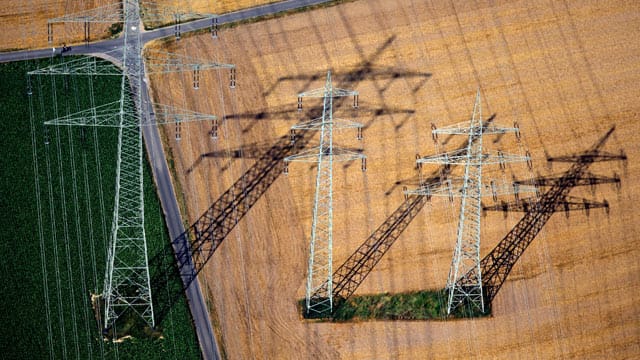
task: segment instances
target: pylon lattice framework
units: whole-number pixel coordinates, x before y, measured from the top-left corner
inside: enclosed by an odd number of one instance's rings
[[[524,192],[536,192],[535,186],[500,184],[493,180],[488,184],[482,183],[482,166],[492,164],[503,164],[509,162],[530,162],[529,156],[512,155],[501,153],[483,153],[483,136],[489,134],[520,133],[517,127],[509,128],[497,127],[483,123],[481,108],[480,90],[478,89],[470,123],[464,123],[432,130],[435,140],[438,134],[458,134],[469,135],[466,149],[421,158],[417,160],[417,164],[464,165],[464,176],[460,178],[449,178],[434,184],[425,184],[419,189],[406,191],[405,194],[431,196],[460,197],[461,205],[457,230],[456,243],[446,287],[448,293],[447,310],[448,315],[457,307],[466,302],[474,308],[484,311],[484,304],[480,266],[480,253],[481,197],[489,195],[495,198],[499,195]]]
[[[292,161],[317,162],[316,189],[314,200],[313,215],[305,301],[307,315],[314,317],[330,315],[333,310],[332,276],[333,210],[333,161],[347,161],[359,159],[363,161],[362,169],[365,170],[365,155],[352,151],[338,148],[333,146],[333,129],[354,128],[358,129],[358,138],[361,139],[361,129],[363,125],[356,122],[333,118],[333,97],[354,96],[354,101],[359,94],[355,91],[333,88],[330,70],[327,74],[325,87],[299,94],[299,107],[303,97],[323,97],[323,108],[322,117],[293,126],[291,131],[300,130],[320,130],[320,145],[297,154],[285,158],[285,173],[287,169],[287,163]]]
[[[127,309],[133,310],[150,326],[155,327],[148,262],[147,246],[144,224],[142,126],[176,123],[176,138],[179,139],[179,126],[182,122],[203,121],[215,121],[217,117],[162,104],[146,104],[142,89],[145,71],[142,59],[142,46],[140,34],[140,8],[138,0],[124,0],[122,6],[115,4],[117,11],[113,12],[109,6],[68,15],[60,18],[48,20],[49,41],[53,41],[51,24],[59,22],[123,22],[124,42],[120,66],[123,71],[118,71],[109,61],[93,58],[80,58],[28,72],[29,90],[31,82],[30,76],[37,75],[106,75],[121,76],[121,100],[48,121],[44,125],[118,127],[118,154],[116,170],[116,191],[111,236],[108,250],[103,295],[105,305],[104,328],[108,330]],[[235,87],[235,65],[208,62],[169,53],[154,52],[149,56],[150,73],[163,73],[185,71],[194,71],[194,78],[202,70],[225,68],[231,69],[231,87]]]
[[[194,80],[194,87],[196,90],[199,86],[200,71],[225,68],[230,70],[230,86],[234,89],[236,80],[235,65],[208,61],[178,54],[154,50],[145,51],[145,71],[146,75],[165,74],[170,73],[192,71]],[[30,75],[79,75],[122,76],[122,71],[119,69],[109,60],[93,57],[79,57],[58,64],[54,64],[29,72]],[[122,63],[121,55],[116,51],[111,51],[104,54],[116,61]]]

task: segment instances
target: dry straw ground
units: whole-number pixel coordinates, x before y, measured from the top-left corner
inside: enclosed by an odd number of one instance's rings
[[[0,51],[8,51],[22,49],[42,48],[49,46],[60,46],[64,43],[70,44],[79,43],[84,40],[83,24],[60,24],[54,25],[54,41],[52,45],[47,42],[47,20],[69,14],[115,3],[115,0],[90,0],[80,1],[58,0],[26,0],[22,1],[8,0],[0,0],[0,31],[3,35],[0,41]],[[215,1],[193,0],[160,0],[154,2],[161,6],[166,6],[184,9],[194,12],[223,13],[273,2],[273,0],[225,0]],[[93,24],[91,30],[91,39],[104,38],[110,36],[108,29],[111,24]]]
[[[113,2],[109,0],[70,1],[58,0],[28,0],[24,1],[2,0],[0,4],[0,31],[2,35],[0,42],[0,51],[8,51],[18,49],[40,48],[50,46],[47,39],[47,20],[87,9],[106,5]],[[80,42],[84,39],[83,24],[56,24],[54,28],[54,39],[53,46],[60,46],[64,43],[70,44]],[[101,38],[107,36],[106,31],[110,24],[95,24],[91,31],[92,38]]]
[[[557,163],[548,169],[544,154],[559,155],[585,150],[613,125],[617,128],[605,149],[618,153],[622,148],[630,158],[626,163],[595,163],[592,172],[605,175],[622,174],[622,188],[602,184],[593,191],[577,188],[572,195],[610,201],[611,212],[556,214],[522,257],[496,299],[491,318],[442,322],[377,321],[353,323],[314,323],[301,321],[294,304],[304,293],[315,169],[303,164],[292,164],[289,177],[281,176],[224,241],[199,278],[209,289],[207,296],[215,308],[227,355],[233,359],[256,358],[567,358],[638,357],[639,302],[637,201],[640,148],[636,144],[638,104],[640,13],[634,1],[468,1],[366,0],[223,31],[217,41],[206,35],[183,39],[172,48],[179,53],[238,64],[238,88],[229,91],[226,72],[203,74],[199,90],[190,89],[191,74],[152,78],[155,100],[224,117],[218,142],[211,142],[206,124],[182,129],[182,141],[170,143],[192,222],[256,160],[231,156],[237,148],[268,148],[299,119],[295,107],[295,93],[320,86],[326,69],[333,68],[336,85],[360,90],[361,108],[356,114],[345,103],[337,109],[338,115],[367,123],[364,142],[356,142],[354,134],[336,134],[336,142],[348,147],[362,147],[369,158],[367,173],[361,173],[358,164],[339,164],[335,166],[334,257],[337,266],[403,201],[398,180],[410,186],[415,182],[414,157],[436,152],[429,133],[431,122],[441,126],[465,120],[469,116],[476,87],[482,87],[484,116],[495,114],[496,124],[520,123],[524,144],[534,158],[534,173],[557,174],[568,168]],[[452,251],[456,207],[435,199],[411,224],[359,289],[358,293],[396,292],[443,287]],[[486,254],[519,219],[519,215],[488,214],[484,219],[482,254]],[[3,43],[4,48],[20,47],[47,33],[43,21],[53,13],[46,5],[27,32],[4,21],[5,34],[16,29],[20,44]],[[486,141],[487,146],[518,152],[512,137],[504,136],[498,142]],[[528,172],[515,166],[497,177],[526,176]],[[448,151],[460,145],[464,139],[444,139]],[[11,21],[26,10],[14,9]],[[410,75],[417,72],[430,73],[430,78]]]
[[[533,1],[470,1],[364,0],[279,19],[252,24],[222,32],[218,41],[206,35],[184,39],[171,49],[184,54],[238,64],[238,87],[230,92],[226,72],[204,74],[198,91],[190,88],[191,74],[152,78],[156,100],[225,117],[217,143],[208,137],[209,124],[183,129],[181,142],[170,141],[192,222],[253,163],[251,147],[268,148],[298,120],[295,93],[320,86],[326,69],[333,69],[336,85],[359,90],[361,108],[357,114],[348,108],[348,101],[337,109],[338,115],[366,123],[365,140],[359,144],[351,133],[336,135],[336,142],[348,147],[362,147],[369,158],[367,173],[361,173],[358,164],[337,164],[334,173],[334,259],[337,266],[402,202],[401,184],[415,184],[414,155],[435,153],[429,132],[432,121],[440,126],[467,120],[477,86],[482,87],[484,117],[495,114],[495,124],[520,123],[524,145],[533,155],[534,174],[549,175],[568,169],[557,162],[549,169],[544,155],[563,155],[585,150],[615,124],[617,129],[605,148],[617,154],[622,148],[630,159],[625,163],[595,163],[590,171],[611,177],[615,171],[623,176],[620,190],[609,185],[573,190],[571,195],[610,201],[611,212],[556,214],[524,254],[494,302],[492,318],[439,322],[376,321],[349,323],[302,322],[294,304],[304,293],[315,169],[305,164],[291,164],[289,177],[280,176],[221,245],[199,278],[208,288],[228,358],[341,358],[345,359],[420,358],[632,358],[640,356],[639,339],[640,317],[637,206],[640,149],[634,140],[638,132],[638,104],[640,12],[635,1]],[[445,283],[452,252],[456,207],[436,199],[419,214],[358,290],[359,294],[441,288]],[[488,214],[484,219],[482,253],[487,254],[521,216]],[[519,152],[511,135],[484,142],[489,147]],[[528,176],[527,170],[515,165],[505,173],[493,172],[496,177]],[[463,139],[444,139],[447,151],[463,143]],[[245,158],[233,158],[234,150],[245,147]],[[404,73],[425,72],[432,74],[428,79]],[[305,99],[305,109],[320,103]]]
[[[220,14],[234,11],[246,8],[277,2],[279,0],[219,0],[215,1],[205,0],[158,0],[157,3],[180,8],[186,5],[195,10],[196,11]]]

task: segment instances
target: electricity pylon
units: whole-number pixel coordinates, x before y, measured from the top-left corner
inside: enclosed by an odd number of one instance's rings
[[[478,89],[470,123],[463,123],[431,131],[435,140],[438,134],[456,134],[469,135],[466,149],[421,158],[417,160],[419,166],[423,164],[456,165],[464,165],[464,176],[460,178],[447,178],[438,183],[424,185],[418,189],[404,192],[408,194],[431,196],[457,197],[461,197],[461,206],[458,223],[456,244],[446,286],[448,294],[447,313],[449,314],[457,307],[466,302],[473,308],[484,311],[484,304],[480,266],[480,252],[481,196],[491,195],[494,199],[499,195],[526,192],[535,192],[535,187],[523,185],[518,186],[500,184],[493,180],[488,184],[482,183],[482,169],[484,165],[497,164],[503,165],[509,162],[530,162],[529,156],[510,155],[502,153],[483,153],[483,136],[490,134],[501,134],[512,132],[519,134],[518,127],[509,128],[497,127],[482,122],[480,90]]]
[[[333,161],[363,160],[362,169],[365,170],[366,158],[363,154],[333,146],[333,129],[354,128],[358,129],[358,138],[361,138],[362,124],[351,121],[338,119],[333,117],[333,97],[354,96],[354,107],[358,95],[356,91],[333,88],[330,71],[328,71],[325,86],[322,88],[299,94],[299,107],[303,97],[323,97],[323,110],[321,118],[316,119],[293,126],[291,130],[320,130],[320,145],[318,146],[285,158],[285,171],[287,171],[287,163],[292,161],[317,162],[316,189],[314,201],[313,215],[308,273],[306,291],[306,312],[309,317],[327,316],[331,314],[333,310],[332,278],[333,206]]]
[[[145,71],[142,55],[142,45],[140,33],[140,6],[138,0],[124,0],[122,3],[69,15],[49,21],[49,40],[52,41],[52,24],[58,22],[85,22],[85,36],[90,22],[123,23],[124,35],[122,53],[116,52],[121,72],[106,60],[91,58],[81,58],[31,71],[28,75],[113,75],[122,77],[120,100],[45,122],[45,125],[70,126],[93,126],[118,128],[118,157],[116,169],[116,190],[111,235],[108,250],[103,293],[104,307],[104,331],[111,329],[119,317],[128,310],[135,311],[150,327],[155,327],[144,220],[143,177],[143,147],[141,126],[176,123],[176,138],[179,138],[179,125],[184,122],[201,121],[215,121],[217,117],[161,104],[150,104],[143,82]],[[167,53],[156,53],[149,56],[150,73],[162,73],[182,71],[197,71],[198,81],[200,70],[227,68],[232,70],[231,86],[235,86],[235,69],[233,65],[207,62]]]

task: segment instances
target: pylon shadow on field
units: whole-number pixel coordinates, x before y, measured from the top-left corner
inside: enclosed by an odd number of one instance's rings
[[[157,324],[161,327],[163,321],[173,307],[184,295],[184,290],[186,286],[180,275],[179,268],[175,260],[177,258],[184,258],[184,253],[180,253],[174,254],[171,244],[168,244],[149,259],[150,283],[152,297],[154,309],[154,316]]]
[[[372,104],[370,105],[367,100],[360,101],[360,106],[356,112],[364,126],[362,127],[365,129],[369,128],[374,122],[384,121],[387,116],[394,122],[394,131],[397,132],[409,121],[416,112],[414,109],[393,107],[379,106]],[[396,123],[394,116],[398,115],[405,115]]]
[[[186,175],[195,170],[206,158],[250,159],[259,159],[271,146],[266,143],[259,143],[255,142],[240,146],[234,149],[219,150],[201,154],[186,171]],[[364,129],[370,126],[375,117],[380,116],[398,114],[406,114],[407,118],[402,121],[400,125],[394,125],[397,131],[415,111],[414,109],[391,108],[385,106],[373,109],[366,107],[361,107],[355,111],[359,117],[371,115],[372,119],[364,123]],[[314,107],[305,113],[305,116],[313,116],[322,109],[319,107]],[[273,112],[260,112],[260,118],[268,120]],[[229,118],[236,118],[236,116],[249,118],[253,116],[252,114],[242,114],[238,115],[228,115]],[[361,153],[362,149],[350,149]],[[227,166],[223,166],[221,171],[226,170]],[[343,166],[348,167],[352,164],[348,163]],[[414,185],[418,185],[418,183],[411,183]]]
[[[347,259],[333,274],[333,295],[336,299],[337,307],[353,295],[356,290],[399,237],[403,233],[427,202],[427,196],[408,196],[400,205]],[[448,176],[448,171],[443,168],[443,173],[436,171],[428,178],[422,181],[419,185],[426,185],[441,180],[441,175]]]
[[[267,148],[265,144],[250,144],[239,148],[231,154],[243,158],[248,154],[256,161],[241,177],[212,204],[206,212],[159,254],[150,260],[151,268],[155,269],[152,278],[152,293],[157,304],[156,317],[160,322],[213,255],[231,231],[259,199],[283,172],[283,158],[298,152],[307,146],[317,131],[296,131],[294,143],[290,134],[282,136],[271,146]],[[394,80],[403,77],[417,77],[422,79],[417,86],[421,87],[431,75],[427,73],[407,72],[386,69],[388,73],[373,69],[371,62],[364,62],[361,68],[351,72],[339,73],[336,83],[338,88],[351,88],[358,82],[370,77],[380,79],[385,78]],[[258,121],[281,116],[291,118],[290,111],[283,109],[276,109],[274,113],[264,112],[230,115],[229,118],[248,118]],[[411,109],[396,109],[383,106],[379,108],[362,107],[363,112],[377,115],[397,113],[412,115],[415,111]],[[324,106],[321,103],[306,107],[297,117],[304,119],[314,119],[322,116]],[[215,152],[202,154],[186,171],[191,172],[207,157],[216,157],[223,154]],[[333,101],[334,109],[339,109],[349,98],[339,97]],[[375,58],[396,38],[391,36],[373,57]],[[177,264],[167,263],[172,259],[165,254],[172,252],[177,256]],[[314,81],[310,79],[308,86]],[[176,287],[176,282],[182,286]]]
[[[422,183],[419,176],[417,174],[416,176],[409,178],[401,180],[396,181],[386,192],[385,190],[385,196],[388,196],[399,187],[401,186],[405,187],[408,186],[412,186],[416,187],[421,185]]]
[[[335,311],[351,297],[356,290],[399,237],[406,229],[424,206],[429,199],[425,196],[408,196],[394,212],[361,244],[333,274],[333,282],[332,293],[336,300]],[[433,172],[426,178],[418,177],[418,185],[422,186],[441,181],[450,175],[452,168],[443,166]],[[485,121],[486,125],[492,123],[496,115],[494,114]],[[463,150],[467,149],[468,139],[457,149]]]
[[[292,142],[290,135],[283,136],[272,146],[228,189],[213,203],[205,213],[169,245],[150,260],[150,267],[156,275],[152,277],[152,294],[159,294],[154,296],[154,302],[158,303],[161,310],[156,310],[156,317],[160,322],[182,293],[202,269],[227,236],[244,216],[274,182],[283,171],[283,159],[305,147],[316,131],[299,131],[295,136],[295,142]],[[177,260],[177,264],[171,263],[172,259],[167,254],[175,253]],[[176,279],[182,279],[178,283],[184,285],[180,288],[173,285]],[[172,245],[176,250],[172,252]]]
[[[561,158],[568,162],[573,162],[573,166],[561,176],[555,177],[549,189],[534,203],[520,198],[518,208],[509,209],[515,211],[525,211],[524,217],[481,262],[482,279],[486,306],[490,308],[492,302],[513,267],[531,242],[554,213],[565,209],[565,204],[569,203],[572,210],[602,208],[608,209],[608,202],[577,201],[567,194],[576,186],[591,184],[595,181],[603,183],[613,183],[618,189],[620,185],[619,177],[615,176],[611,178],[599,177],[595,180],[587,171],[588,167],[595,162],[617,160],[626,162],[627,158],[624,152],[617,154],[603,152],[601,148],[613,131],[614,127],[590,149],[580,154]],[[336,299],[336,310],[351,296],[425,204],[426,197],[408,197],[392,214],[334,273],[333,294]],[[430,179],[425,180],[422,184],[437,180],[434,173]],[[560,158],[550,158],[550,162]],[[530,205],[523,205],[526,201]]]
[[[332,71],[332,76],[338,83],[353,84],[366,80],[379,81],[387,81],[387,83],[377,90],[382,93],[388,89],[395,80],[403,78],[414,78],[419,81],[412,88],[413,93],[417,92],[432,75],[431,73],[408,70],[391,66],[376,66],[375,63],[396,38],[396,35],[391,35],[384,43],[379,46],[374,53],[365,58],[350,70],[342,70]],[[263,93],[263,96],[269,96],[281,83],[289,81],[305,81],[299,92],[304,92],[315,82],[320,80],[324,77],[317,73],[313,73],[279,77],[274,84]]]
[[[624,160],[628,159],[624,153],[614,155],[600,150],[614,130],[614,126],[593,146],[588,150],[580,154],[555,158],[548,157],[547,161],[561,161],[573,163],[563,175],[550,178],[538,178],[542,185],[551,187],[536,199],[522,199],[517,203],[502,205],[495,210],[514,211],[525,211],[524,216],[490,253],[481,260],[481,270],[485,303],[490,306],[513,268],[524,252],[554,213],[558,211],[583,210],[588,212],[590,208],[609,208],[608,202],[592,202],[584,200],[576,201],[568,195],[574,187],[593,183],[598,181],[615,183],[619,187],[619,178],[615,177],[611,180],[600,179],[589,176],[588,169],[594,162]]]
[[[296,141],[292,143],[290,135],[283,136],[266,152],[228,189],[216,200],[206,212],[187,229],[194,264],[197,272],[201,270],[225,238],[280,175],[283,171],[283,159],[305,147],[315,133],[311,131],[301,131],[296,134]]]
[[[242,130],[243,133],[247,133],[260,121],[288,121],[296,119],[299,117],[298,113],[295,108],[295,104],[282,106],[265,111],[251,112],[233,114],[224,115],[224,120],[251,120]],[[384,106],[368,105],[365,101],[361,101],[360,106],[352,111],[352,117],[357,117],[359,118],[368,117],[372,118],[364,123],[364,129],[368,128],[374,119],[379,116],[403,114],[409,117],[415,113],[414,109],[391,107]],[[405,119],[400,123],[404,124],[407,119]]]
[[[248,159],[258,159],[262,157],[272,146],[272,144],[254,142],[240,146],[234,149],[220,150],[201,154],[200,156],[206,158],[226,158],[241,159],[239,158]]]
[[[286,104],[259,111],[251,112],[226,114],[223,118],[224,121],[231,120],[249,120],[248,124],[242,129],[242,134],[248,133],[258,122],[265,121],[277,121],[279,120],[284,121],[297,120],[296,104]]]

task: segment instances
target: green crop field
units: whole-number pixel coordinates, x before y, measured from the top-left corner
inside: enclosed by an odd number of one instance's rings
[[[117,129],[101,128],[76,128],[44,126],[43,121],[75,112],[90,107],[92,102],[97,105],[115,101],[119,96],[121,77],[32,77],[32,96],[27,95],[26,72],[60,60],[60,59],[0,64],[0,85],[2,117],[0,128],[3,146],[0,162],[0,202],[3,215],[0,219],[2,232],[0,270],[3,287],[0,314],[0,357],[7,359],[35,359],[58,358],[81,359],[104,358],[139,359],[200,358],[199,350],[184,296],[179,300],[157,326],[162,335],[147,336],[140,331],[134,336],[116,344],[102,340],[99,323],[91,303],[91,294],[101,293],[103,287],[107,241],[110,231],[114,199],[117,146]],[[164,251],[169,241],[147,163],[144,174],[145,225],[150,257],[166,256],[166,263],[172,264],[172,254]],[[174,281],[173,288],[180,287]]]

